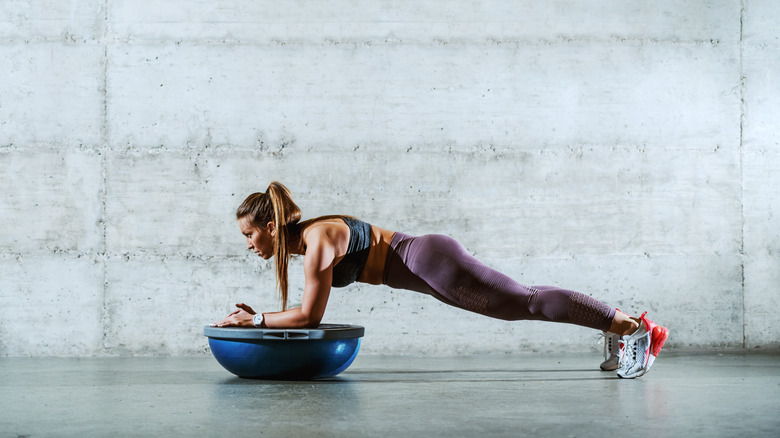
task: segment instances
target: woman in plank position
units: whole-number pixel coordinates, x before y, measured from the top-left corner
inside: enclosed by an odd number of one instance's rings
[[[348,216],[327,216],[301,221],[301,212],[287,188],[279,182],[272,182],[264,193],[252,193],[238,208],[236,214],[240,230],[247,240],[247,247],[264,259],[275,258],[277,281],[281,295],[282,312],[257,313],[244,303],[236,304],[237,309],[214,326],[223,327],[233,326],[283,328],[317,327],[324,315],[331,287],[345,287],[354,281],[415,291],[428,294],[450,305],[487,316],[505,320],[538,320],[581,325],[606,332],[604,370],[616,370],[621,378],[636,378],[648,372],[668,336],[668,330],[654,323],[644,315],[634,318],[587,295],[552,286],[525,286],[484,264],[469,254],[461,244],[452,238],[438,234],[413,236],[377,227]],[[305,284],[301,307],[287,309],[288,283],[287,267],[290,255],[303,255]]]

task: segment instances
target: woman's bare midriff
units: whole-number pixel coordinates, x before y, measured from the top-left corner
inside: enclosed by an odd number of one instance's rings
[[[378,285],[383,283],[384,268],[387,255],[390,248],[391,241],[395,232],[390,230],[383,229],[372,225],[372,238],[368,258],[361,274],[357,281],[359,282]]]

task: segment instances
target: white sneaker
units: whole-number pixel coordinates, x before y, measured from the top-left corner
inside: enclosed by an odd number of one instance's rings
[[[646,318],[646,312],[640,316],[640,327],[631,335],[623,336],[620,341],[619,349],[620,351],[619,368],[616,374],[622,378],[634,378],[642,376],[648,372],[668,337],[669,333],[668,329],[658,325]]]
[[[603,352],[605,360],[600,365],[600,369],[604,371],[613,371],[619,368],[620,350],[619,351],[620,336],[609,332],[603,332],[604,340],[604,347]]]

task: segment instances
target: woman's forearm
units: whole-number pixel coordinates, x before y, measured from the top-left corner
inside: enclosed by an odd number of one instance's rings
[[[315,328],[319,325],[320,321],[303,311],[302,307],[297,307],[278,312],[263,313],[263,326],[270,328]]]

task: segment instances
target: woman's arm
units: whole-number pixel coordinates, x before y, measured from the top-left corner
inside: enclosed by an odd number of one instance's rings
[[[304,259],[304,266],[305,284],[301,307],[289,309],[281,312],[263,313],[263,325],[272,328],[316,328],[324,315],[331,287],[333,266],[335,257],[335,246],[323,229],[317,227],[309,232],[307,236],[307,247]]]
[[[332,277],[332,271],[336,253],[335,246],[325,227],[313,227],[306,236],[307,245],[304,260],[305,285],[301,307],[294,308],[279,312],[263,313],[263,327],[278,328],[317,328],[324,314],[331,287]],[[254,327],[253,318],[255,313],[250,307],[243,304],[236,304],[237,309],[221,321],[211,325],[221,327],[235,326]]]

